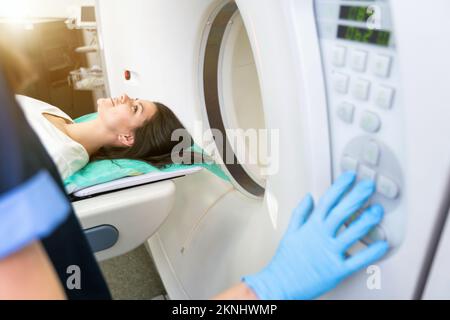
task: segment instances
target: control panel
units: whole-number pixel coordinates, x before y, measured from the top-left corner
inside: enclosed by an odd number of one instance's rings
[[[389,0],[315,0],[316,19],[318,29],[324,76],[326,87],[331,147],[332,171],[334,180],[344,171],[357,171],[358,180],[369,179],[376,181],[376,195],[371,199],[371,203],[380,203],[385,209],[384,221],[364,239],[365,245],[377,239],[385,239],[394,247],[400,246],[405,230],[406,218],[403,193],[405,186],[402,170],[402,160],[404,155],[403,130],[403,106],[401,102],[400,85],[394,28],[391,19]]]

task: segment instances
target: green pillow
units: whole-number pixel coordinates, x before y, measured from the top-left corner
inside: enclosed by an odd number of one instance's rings
[[[169,165],[162,169],[155,167],[144,161],[125,159],[119,159],[117,160],[103,160],[91,162],[64,181],[65,186],[68,193],[95,185],[104,183],[126,177],[135,176],[157,171],[166,172],[170,172],[195,166],[199,166],[208,170],[225,181],[229,181],[228,177],[216,163],[202,163],[190,165],[183,165],[175,164]],[[77,123],[88,121],[96,118],[98,116],[97,112],[80,117],[74,121]],[[202,149],[196,145],[190,149],[199,153],[203,153]]]

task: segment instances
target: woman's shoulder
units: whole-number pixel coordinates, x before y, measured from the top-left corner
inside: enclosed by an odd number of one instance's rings
[[[16,100],[19,104],[25,113],[32,112],[41,113],[46,113],[60,117],[68,120],[73,122],[72,118],[60,109],[59,108],[48,103],[28,96],[22,95],[16,95]]]
[[[48,135],[45,140],[46,149],[55,163],[63,179],[65,179],[84,167],[89,161],[89,155],[83,146],[55,128],[53,135]]]
[[[15,96],[18,103],[22,105],[27,106],[33,105],[35,107],[55,107],[45,102],[28,96],[17,94]]]

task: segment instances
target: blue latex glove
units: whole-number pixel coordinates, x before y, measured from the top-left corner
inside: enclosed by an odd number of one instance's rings
[[[257,274],[244,277],[243,281],[262,299],[313,299],[336,287],[343,279],[381,258],[388,251],[388,244],[384,241],[378,241],[363,249],[351,257],[347,257],[345,253],[352,245],[362,238],[375,226],[382,220],[383,208],[378,205],[371,206],[366,210],[342,232],[336,235],[340,227],[355,213],[363,206],[373,193],[375,189],[374,183],[370,181],[364,181],[359,183],[347,194],[355,180],[355,174],[350,172],[342,175],[324,195],[315,210],[312,197],[308,194],[294,211],[287,231],[282,239],[275,255],[267,267]]]

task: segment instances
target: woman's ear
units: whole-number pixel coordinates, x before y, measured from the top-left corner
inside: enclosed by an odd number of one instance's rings
[[[134,134],[130,133],[132,134],[122,134],[118,135],[118,140],[120,144],[125,146],[127,147],[131,147],[134,143],[135,139]]]

